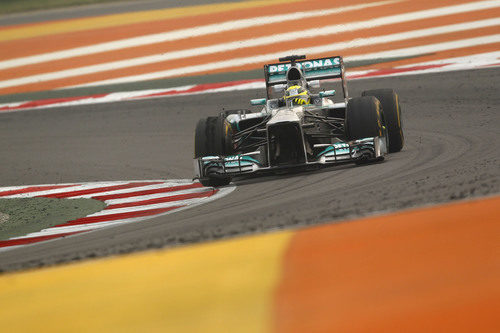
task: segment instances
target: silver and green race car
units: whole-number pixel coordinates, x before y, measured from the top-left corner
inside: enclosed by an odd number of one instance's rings
[[[361,97],[349,98],[345,79],[343,61],[341,56],[307,60],[305,55],[280,58],[278,63],[264,65],[267,98],[251,100],[251,105],[263,105],[261,111],[239,110],[224,111],[217,116],[201,119],[196,126],[194,162],[195,176],[204,186],[221,186],[229,184],[233,177],[257,173],[317,166],[325,166],[351,162],[358,164],[384,160],[385,154],[400,151],[405,143],[401,123],[401,110],[397,95],[392,89],[377,89],[363,92]],[[311,93],[310,104],[296,105],[284,99],[273,96],[277,93],[282,95],[286,89],[295,85],[304,87]],[[342,100],[334,102],[335,90],[319,90],[321,80],[340,80],[343,96]]]

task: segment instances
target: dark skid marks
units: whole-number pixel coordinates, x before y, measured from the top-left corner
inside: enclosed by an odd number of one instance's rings
[[[387,163],[364,166],[345,165],[297,174],[273,175],[238,181],[238,187],[231,195],[196,208],[134,224],[126,225],[80,236],[0,253],[0,268],[4,271],[62,263],[94,257],[131,252],[153,248],[170,247],[266,231],[349,219],[380,212],[496,194],[500,193],[500,143],[498,131],[500,120],[498,87],[500,83],[500,68],[456,72],[358,80],[349,83],[350,92],[358,96],[364,90],[393,86],[400,96],[405,134],[405,147],[401,152],[389,155]],[[212,94],[187,96],[6,114],[9,121],[0,121],[1,156],[6,163],[0,164],[3,186],[16,185],[115,179],[191,178],[192,174],[193,133],[197,120],[220,111],[223,104],[227,109],[241,108],[242,102],[262,96],[264,91],[251,90]]]

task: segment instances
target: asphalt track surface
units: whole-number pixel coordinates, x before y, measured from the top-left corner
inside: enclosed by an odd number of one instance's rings
[[[389,156],[383,163],[363,166],[348,165],[289,175],[273,175],[236,182],[237,188],[232,194],[216,201],[184,211],[149,220],[26,247],[0,253],[0,270],[8,271],[153,248],[168,247],[272,230],[348,219],[383,212],[500,193],[499,143],[500,113],[500,68],[488,69],[352,81],[348,85],[352,96],[359,96],[362,90],[386,87],[395,88],[400,96],[406,140],[404,151]],[[0,172],[2,185],[12,185],[115,180],[192,178],[193,131],[198,118],[216,114],[224,105],[226,109],[246,107],[248,99],[260,97],[264,91],[252,91],[173,97],[137,101],[0,114]]]

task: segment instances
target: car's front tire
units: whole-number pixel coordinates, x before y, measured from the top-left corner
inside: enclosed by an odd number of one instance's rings
[[[230,125],[225,120],[225,118],[222,114],[217,117],[208,117],[199,120],[196,127],[195,132],[194,156],[195,158],[207,156],[223,156],[232,154],[232,130]]]
[[[230,135],[232,135],[224,116],[220,115],[217,117],[209,117],[201,119],[198,122],[195,130],[194,151],[194,157],[198,158],[206,156],[223,156],[229,154],[231,150],[231,139]],[[228,185],[231,180],[231,176],[216,174],[218,175],[212,175],[209,173],[200,179],[200,183],[205,186],[221,186]]]
[[[230,176],[218,177],[214,177],[209,176],[198,179],[203,186],[210,187],[217,187],[224,186],[228,185],[231,181],[231,177]]]

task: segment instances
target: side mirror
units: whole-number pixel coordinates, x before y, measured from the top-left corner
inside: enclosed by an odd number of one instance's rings
[[[335,96],[336,91],[334,90],[326,90],[328,91],[323,91],[319,93],[319,97],[323,98],[324,97],[331,97]]]
[[[261,105],[266,105],[266,99],[264,98],[260,98],[262,99],[253,99],[250,101],[252,106]]]

